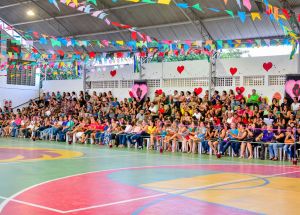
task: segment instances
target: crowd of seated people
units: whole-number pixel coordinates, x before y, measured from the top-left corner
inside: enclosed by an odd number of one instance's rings
[[[172,96],[156,92],[152,100],[148,97],[141,101],[131,98],[126,98],[120,101],[109,92],[99,93],[93,92],[92,94],[80,92],[78,96],[75,92],[69,93],[44,93],[38,101],[31,101],[29,105],[21,110],[19,109],[14,113],[0,110],[0,125],[2,137],[18,137],[31,138],[32,140],[47,139],[55,141],[66,141],[70,143],[83,143],[106,145],[120,147],[136,147],[140,149],[147,145],[148,149],[158,149],[171,152],[194,153],[210,153],[218,156],[230,153],[234,156],[252,159],[257,151],[256,155],[265,160],[267,152],[270,160],[279,160],[279,151],[284,152],[284,159],[291,159],[296,157],[300,133],[300,105],[296,97],[291,103],[285,97],[282,102],[275,98],[269,103],[253,89],[251,95],[246,96],[238,89],[220,93],[216,90],[211,97],[207,90],[202,97],[193,92],[179,92],[175,90]]]

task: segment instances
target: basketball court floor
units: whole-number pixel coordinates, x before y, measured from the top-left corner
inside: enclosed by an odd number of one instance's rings
[[[6,139],[0,138],[0,215],[53,215],[64,214],[71,215],[130,214],[135,215],[142,214],[194,214],[296,214],[300,209],[300,168],[285,162],[264,161],[256,160],[251,161],[228,157],[219,159],[205,155],[176,154],[141,151],[130,149],[112,149],[97,146],[67,145],[63,143],[43,142],[20,139]]]

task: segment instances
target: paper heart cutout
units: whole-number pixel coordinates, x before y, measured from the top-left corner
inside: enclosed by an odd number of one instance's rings
[[[148,91],[148,89],[147,85],[143,84],[134,84],[134,86],[133,86],[131,91],[133,95],[134,98],[141,100],[144,98]]]
[[[197,96],[201,94],[203,90],[202,88],[195,88],[194,91],[195,92]]]
[[[183,66],[179,66],[178,65],[177,70],[180,74],[184,71],[185,67],[182,65]]]
[[[134,95],[132,91],[129,91],[129,95],[132,99],[134,96]]]
[[[273,98],[278,99],[276,100],[281,100],[282,97],[280,93],[279,92],[275,92],[277,93],[274,93]]]
[[[239,91],[241,92],[241,95],[245,90],[245,88],[243,87],[236,87],[236,92]]]
[[[263,64],[263,68],[268,72],[273,66],[272,62],[268,62]]]
[[[231,67],[230,70],[230,74],[231,72],[232,76],[236,74],[238,70],[236,67]]]
[[[113,78],[117,73],[117,71],[116,70],[112,70],[111,72],[110,70],[110,74]]]
[[[162,89],[158,89],[160,90],[156,90],[155,93],[159,94],[157,95],[162,95],[163,91]]]
[[[290,80],[286,82],[285,86],[285,90],[288,95],[292,98],[297,97],[299,100],[300,94],[300,80],[296,81],[294,80]]]
[[[96,57],[96,53],[94,52],[90,52],[89,55],[90,58],[95,58]]]

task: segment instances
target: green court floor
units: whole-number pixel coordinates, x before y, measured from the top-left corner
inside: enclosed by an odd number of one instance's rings
[[[58,179],[65,178],[68,176],[81,175],[85,173],[100,173],[104,170],[112,171],[109,177],[112,181],[121,180],[121,183],[128,185],[138,184],[138,188],[150,186],[159,182],[171,180],[171,184],[179,178],[201,177],[205,175],[215,174],[217,169],[208,169],[199,171],[191,167],[196,166],[210,165],[214,167],[219,166],[218,172],[223,174],[221,165],[238,167],[239,171],[243,171],[243,167],[256,166],[266,166],[284,168],[290,165],[290,162],[251,160],[226,157],[217,160],[216,156],[175,153],[165,153],[161,154],[155,151],[139,150],[134,149],[118,148],[111,149],[103,146],[93,145],[69,145],[65,143],[38,141],[34,142],[26,139],[10,139],[1,138],[0,141],[0,214],[7,214],[12,213],[4,210],[11,199],[17,199],[13,196],[21,191],[23,193],[29,188]],[[53,207],[47,206],[45,210],[49,210],[53,209],[52,213],[42,213],[45,214],[56,214],[67,213],[74,214],[72,210],[54,210]],[[29,207],[33,200],[28,201],[22,200],[14,204],[24,204]],[[173,169],[156,170],[147,168],[165,167],[169,165]],[[41,205],[47,204],[40,200],[38,204],[31,206],[41,209]],[[135,173],[128,171],[137,167],[139,171]],[[114,170],[119,170],[125,168],[122,173],[115,173]],[[81,183],[89,183],[89,179],[84,179]],[[186,169],[179,170],[182,166],[186,166]],[[156,191],[161,189],[150,187]],[[11,207],[17,210],[19,210],[17,206]],[[96,214],[100,211],[96,213],[81,213],[84,214]],[[266,177],[273,177],[273,175],[269,175]],[[75,214],[82,214],[77,211]],[[33,194],[28,195],[32,198]],[[172,192],[176,192],[173,188]],[[29,212],[32,210],[27,208]],[[277,173],[276,171],[271,174]]]

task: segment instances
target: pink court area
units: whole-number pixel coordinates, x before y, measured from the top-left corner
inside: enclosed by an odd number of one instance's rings
[[[160,166],[131,168],[127,168],[87,173],[54,180],[37,185],[26,189],[0,205],[1,215],[37,215],[41,214],[46,215],[68,214],[73,215],[78,214],[83,215],[116,214],[208,214],[262,214],[257,211],[238,207],[234,207],[230,204],[221,204],[212,200],[200,198],[202,194],[192,195],[194,194],[219,189],[231,187],[232,190],[241,188],[242,192],[249,192],[252,190],[259,189],[270,184],[271,179],[278,177],[284,177],[288,180],[299,180],[300,176],[300,168],[296,167],[280,166],[250,165],[184,165],[180,166]],[[193,183],[197,184],[197,178],[207,177],[203,172],[210,172],[209,177],[213,177],[211,182],[203,181],[203,185],[197,186],[192,185],[188,187],[177,189],[177,187],[167,190],[161,187],[146,186],[148,185],[166,183],[170,185],[186,180],[183,176],[165,180],[159,180],[159,176],[149,181],[140,180],[140,184],[128,183],[128,175],[132,174],[136,177],[138,174],[143,180],[143,174],[139,174],[146,170],[161,171],[190,171],[199,172],[199,176],[195,175],[189,179]],[[225,178],[222,182],[217,179],[219,174],[231,174],[244,176],[242,178],[236,177],[229,180]],[[127,178],[116,180],[111,176],[114,174],[125,174]],[[248,186],[251,183],[259,180],[259,183]],[[239,184],[247,183],[244,187]],[[249,208],[253,207],[249,202]]]

